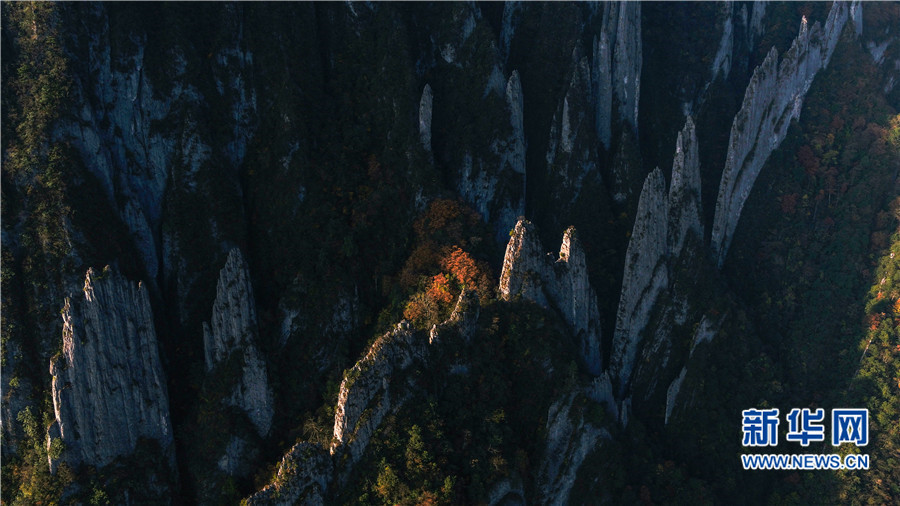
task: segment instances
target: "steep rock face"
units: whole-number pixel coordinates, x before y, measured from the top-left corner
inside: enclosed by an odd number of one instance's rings
[[[423,90],[419,106],[419,131],[420,141],[426,151],[431,152],[431,147],[432,112],[433,102],[433,94],[430,86],[426,84]]]
[[[544,454],[538,473],[538,492],[540,496],[539,503],[557,505],[567,504],[579,468],[590,453],[596,449],[601,440],[610,438],[609,432],[604,428],[598,427],[583,418],[582,406],[575,406],[576,394],[570,395],[554,403],[548,411],[546,428],[547,436]]]
[[[668,197],[669,218],[668,229],[668,246],[672,256],[678,256],[683,249],[685,240],[690,233],[696,234],[699,240],[703,240],[704,232],[701,216],[699,151],[695,127],[692,118],[688,116],[684,127],[677,137],[671,180]]]
[[[257,328],[256,310],[248,268],[238,249],[232,249],[220,274],[211,321],[203,325],[204,350],[207,370],[211,371],[234,353],[241,353],[243,366],[241,375],[227,403],[245,411],[261,437],[268,433],[274,412],[272,394],[268,386],[266,364],[256,346]]]
[[[824,27],[817,23],[809,30],[804,16],[798,35],[779,63],[777,50],[773,47],[762,64],[755,70],[746,91],[741,109],[734,118],[725,165],[720,184],[712,233],[711,246],[720,268],[723,264],[744,204],[760,171],[771,152],[778,147],[786,135],[791,121],[799,117],[803,100],[817,72],[827,66],[849,14],[849,4],[837,2],[832,6]]]
[[[592,83],[592,71],[589,58],[585,56],[579,42],[572,51],[572,65],[571,76],[567,91],[555,114],[552,122],[546,160],[553,193],[551,197],[561,208],[561,214],[566,215],[567,204],[577,201],[586,182],[599,182],[598,163],[594,140],[595,130],[590,118],[595,112],[591,103],[593,90]]]
[[[504,300],[509,300],[519,295],[540,305],[547,306],[548,302],[541,289],[543,279],[549,277],[547,270],[547,260],[544,255],[544,250],[533,224],[525,219],[519,219],[514,228],[506,249],[499,284],[500,297]]]
[[[327,452],[320,447],[306,442],[300,442],[295,445],[282,459],[273,482],[246,500],[247,506],[280,505],[287,506],[298,504],[317,506],[324,504],[327,490],[332,480],[333,468],[331,459]]]
[[[734,39],[734,15],[732,3],[723,3],[719,5],[719,17],[723,19],[722,35],[712,66],[712,80],[714,80],[720,75],[726,79],[731,69],[733,53]]]
[[[363,359],[356,363],[342,381],[335,413],[334,433],[330,451],[332,455],[343,452],[349,455],[352,462],[358,461],[375,431],[385,415],[403,401],[402,396],[403,384],[391,391],[393,376],[416,362],[424,361],[428,343],[426,337],[416,332],[404,321],[393,330],[377,340]]]
[[[581,358],[591,374],[599,375],[601,371],[600,324],[596,295],[589,282],[585,255],[573,226],[565,231],[557,260],[545,255],[533,225],[525,219],[519,219],[507,246],[500,283],[501,299],[508,300],[520,296],[545,307],[552,306],[559,310],[572,330],[578,344]]]
[[[677,135],[670,188],[666,196],[661,172],[657,168],[645,181],[631,238],[626,255],[626,263],[618,312],[610,372],[620,396],[631,379],[641,384],[637,399],[644,400],[655,391],[657,381],[668,365],[672,346],[672,328],[685,324],[690,304],[681,286],[693,282],[685,278],[678,284],[678,272],[672,268],[683,269],[692,264],[697,246],[702,243],[704,233],[701,218],[699,152],[695,127],[692,118],[688,115],[683,130]],[[643,333],[654,310],[659,315],[655,328],[648,330],[641,360],[637,360]],[[661,305],[656,301],[664,289],[669,295]],[[643,364],[632,372],[635,362]]]
[[[668,276],[665,261],[666,254],[668,205],[665,190],[665,181],[661,172],[657,167],[647,178],[641,193],[633,231],[626,253],[622,290],[618,307],[610,367],[618,393],[622,394],[630,377],[642,332],[658,295],[667,286]]]
[[[616,31],[616,39],[613,57],[615,64],[613,71],[613,78],[614,92],[618,104],[619,118],[637,131],[640,87],[640,78],[642,62],[641,20],[640,2],[631,2],[625,1],[619,4]]]
[[[697,327],[692,339],[691,346],[687,363],[683,366],[679,375],[672,382],[668,387],[666,395],[665,416],[664,423],[668,423],[678,405],[679,393],[687,374],[690,361],[698,345],[704,342],[710,342],[719,331],[726,316],[714,320],[704,315]]]
[[[595,109],[595,126],[597,138],[607,150],[611,147],[611,127],[610,122],[612,107],[612,75],[611,71],[612,65],[609,38],[605,31],[601,31],[599,37],[594,37],[593,51],[592,79]]]
[[[155,439],[169,459],[173,457],[173,440],[165,378],[162,370],[147,288],[142,283],[134,284],[108,267],[101,273],[88,269],[82,297],[67,298],[62,311],[63,323],[63,352],[50,363],[55,420],[48,431],[48,440],[61,438],[65,446],[61,459],[73,466],[81,462],[101,468],[117,457],[134,452],[139,438]],[[57,462],[51,461],[51,469]]]
[[[459,298],[450,318],[439,326],[434,326],[429,335],[415,331],[404,319],[396,328],[377,339],[365,356],[348,371],[341,384],[335,412],[334,430],[330,450],[332,456],[348,455],[350,465],[358,461],[384,417],[393,410],[397,409],[405,402],[409,385],[399,382],[402,372],[416,366],[426,366],[434,344],[438,342],[444,330],[450,326],[460,328],[459,335],[464,339],[470,338],[474,320],[478,318],[479,308],[476,295],[465,291]]]
[[[100,29],[91,33],[87,46],[87,72],[73,72],[73,101],[83,106],[69,119],[57,126],[59,136],[68,140],[81,154],[86,166],[99,180],[109,201],[113,204],[130,231],[151,281],[155,279],[159,267],[157,230],[160,224],[162,201],[167,179],[167,169],[174,146],[174,141],[159,134],[151,125],[161,121],[170,113],[175,97],[183,92],[180,86],[173,88],[169,97],[154,93],[148,74],[144,72],[146,39],[135,40],[135,52],[125,58],[112,56],[109,43],[110,27],[108,12],[100,4],[92,6],[86,13]],[[179,58],[176,54],[175,61],[178,66]]]

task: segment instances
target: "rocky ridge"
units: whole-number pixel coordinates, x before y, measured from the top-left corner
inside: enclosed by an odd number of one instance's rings
[[[850,6],[844,2],[834,2],[823,28],[818,22],[810,29],[804,16],[800,30],[791,47],[779,61],[777,50],[773,46],[763,62],[754,72],[745,94],[743,103],[733,122],[725,165],[721,178],[711,239],[711,247],[720,268],[723,264],[744,204],[760,171],[771,152],[778,147],[786,135],[792,120],[799,118],[803,100],[817,72],[827,66],[849,16]]]
[[[305,442],[299,443],[283,458],[275,481],[248,499],[248,504],[320,504],[332,480],[345,480],[352,467],[362,456],[369,442],[385,416],[399,409],[408,397],[412,382],[403,381],[404,373],[415,368],[428,369],[435,349],[445,334],[457,339],[469,340],[474,332],[480,309],[477,294],[470,290],[461,294],[451,315],[445,322],[435,326],[427,333],[413,329],[406,320],[401,321],[394,329],[378,338],[370,347],[365,356],[346,372],[340,386],[330,447],[327,451],[318,446]]]
[[[589,372],[594,375],[599,375],[602,369],[600,319],[596,295],[589,282],[585,255],[574,228],[570,227],[565,232],[557,259],[544,254],[534,226],[527,220],[520,218],[513,231],[507,246],[500,281],[500,297],[504,300],[510,300],[518,296],[544,307],[554,307],[559,311],[572,330],[579,348],[580,356]]]
[[[701,219],[699,153],[695,126],[690,115],[677,137],[670,188],[667,195],[662,173],[658,168],[648,176],[641,194],[636,217],[626,254],[626,261],[614,335],[610,370],[618,395],[622,395],[631,377],[642,335],[660,294],[670,286],[670,263],[694,252],[684,249],[691,236],[695,245],[703,240],[703,227]],[[684,316],[675,303],[665,312],[676,320],[670,323],[684,324]],[[668,332],[657,333],[653,347],[661,346],[663,341],[669,342]]]

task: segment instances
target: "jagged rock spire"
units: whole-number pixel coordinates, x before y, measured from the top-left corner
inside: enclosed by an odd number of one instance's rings
[[[508,243],[500,282],[501,299],[508,300],[518,296],[546,307],[554,307],[559,310],[575,335],[584,364],[590,373],[600,375],[602,361],[600,343],[600,320],[596,295],[589,282],[586,258],[574,227],[569,227],[564,234],[557,260],[546,256],[533,225],[521,217]]]
[[[642,332],[658,295],[667,285],[668,279],[666,264],[667,224],[668,210],[664,176],[658,167],[646,179],[640,196],[637,213],[630,241],[626,253],[622,290],[618,307],[610,368],[620,396],[628,383],[637,353]]]
[[[691,233],[697,234],[698,239],[702,240],[704,233],[701,218],[701,197],[699,159],[699,152],[695,127],[692,118],[688,116],[684,127],[677,137],[670,187],[668,197],[669,218],[668,231],[668,247],[672,256],[678,256],[683,248],[686,237]]]
[[[245,411],[260,435],[266,435],[269,430],[274,412],[272,394],[268,384],[265,360],[257,348],[257,317],[249,270],[239,250],[235,248],[229,254],[220,274],[210,324],[203,323],[204,348],[207,370],[211,370],[234,353],[243,353],[243,369],[232,394],[225,402]]]
[[[158,350],[157,338],[147,288],[141,283],[131,283],[108,266],[100,274],[90,268],[87,272],[82,296],[67,298],[62,311],[63,325],[63,352],[50,362],[55,420],[48,432],[48,445],[52,439],[61,438],[65,446],[61,459],[72,465],[83,463],[100,468],[118,457],[131,454],[140,438],[155,439],[171,459],[173,442],[166,385]],[[50,460],[51,469],[55,469],[56,461]]]
[[[791,121],[799,117],[804,97],[818,71],[826,67],[837,44],[841,31],[849,16],[849,5],[843,2],[835,2],[830,10],[824,29],[818,22],[809,30],[804,16],[798,35],[779,63],[777,50],[773,47],[761,65],[755,70],[745,93],[743,104],[733,121],[726,161],[720,184],[711,239],[711,247],[719,267],[723,265],[743,207],[762,168],[772,151],[778,147],[786,135]]]

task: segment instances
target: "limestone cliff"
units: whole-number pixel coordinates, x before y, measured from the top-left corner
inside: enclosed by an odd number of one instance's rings
[[[607,33],[601,30],[599,38],[594,37],[593,48],[592,81],[593,87],[593,94],[596,136],[606,149],[611,148],[611,127],[610,122],[612,107],[612,72],[611,51]]]
[[[265,436],[269,431],[274,411],[272,394],[268,385],[266,362],[257,347],[257,317],[248,267],[238,249],[232,249],[220,274],[215,301],[210,322],[203,325],[203,335],[206,366],[209,372],[236,352],[240,354],[242,362],[241,375],[236,380],[233,392],[226,402],[245,411],[260,435]]]
[[[689,234],[694,234],[702,241],[704,234],[704,228],[701,220],[700,179],[699,151],[695,126],[692,118],[688,116],[684,127],[677,137],[670,186],[668,196],[668,248],[673,256],[678,256],[682,250],[686,239]]]
[[[559,211],[562,216],[568,215],[568,206],[578,200],[587,183],[600,183],[599,165],[595,145],[595,127],[592,117],[597,112],[591,102],[593,92],[590,59],[585,55],[579,42],[575,47],[571,55],[571,75],[566,93],[558,107],[552,122],[546,159],[550,184],[552,188],[551,199],[560,207]]]
[[[427,83],[423,90],[419,105],[419,133],[420,141],[425,150],[431,152],[432,118],[433,96],[431,88]]]
[[[541,462],[538,473],[538,489],[540,496],[539,504],[561,505],[569,503],[569,497],[579,469],[587,457],[601,445],[603,440],[611,437],[607,429],[597,426],[584,418],[584,403],[586,398],[579,394],[573,393],[555,402],[548,411],[546,428],[547,436],[544,453],[545,457]]]
[[[333,480],[344,481],[362,455],[385,416],[400,409],[414,386],[412,380],[405,381],[405,374],[417,368],[425,369],[434,365],[429,362],[443,335],[447,334],[456,339],[469,340],[474,332],[480,309],[477,294],[471,290],[461,294],[451,315],[445,322],[432,328],[430,332],[416,331],[404,319],[394,329],[378,338],[370,347],[365,356],[347,371],[341,383],[335,411],[334,428],[330,446],[327,451],[315,444],[300,442],[283,458],[274,481],[248,499],[248,504],[322,504]]]
[[[818,71],[827,66],[849,14],[849,4],[835,1],[830,11],[824,27],[817,23],[810,29],[804,16],[799,33],[779,63],[777,50],[773,47],[763,62],[754,72],[745,94],[741,108],[733,121],[725,164],[720,184],[712,233],[711,246],[720,268],[723,264],[742,210],[757,177],[771,152],[778,147],[786,135],[791,122],[799,117],[804,97]]]
[[[327,452],[320,447],[306,442],[299,442],[281,460],[273,482],[245,500],[248,506],[277,505],[288,506],[298,504],[316,506],[324,504],[328,488],[332,480],[333,470],[332,462]]]
[[[573,226],[565,231],[557,260],[543,254],[543,249],[533,225],[520,217],[507,246],[500,282],[500,296],[506,301],[518,296],[546,307],[554,307],[559,311],[572,330],[579,348],[580,356],[589,372],[594,375],[600,375],[602,362],[600,343],[600,319],[596,295],[589,283],[586,258]]]
[[[668,284],[668,275],[665,261],[667,252],[667,224],[668,206],[663,175],[657,167],[646,179],[640,198],[632,234],[627,248],[622,288],[617,313],[610,368],[615,386],[619,395],[623,393],[629,380],[645,325],[658,295]]]
[[[334,456],[348,455],[351,465],[360,459],[375,431],[385,416],[405,402],[410,385],[401,381],[403,372],[413,367],[423,367],[427,365],[434,344],[440,340],[440,334],[450,326],[462,330],[458,335],[467,340],[470,336],[466,329],[472,330],[471,320],[477,320],[479,309],[477,299],[472,292],[464,292],[459,298],[451,317],[441,325],[433,328],[429,335],[415,331],[404,319],[396,328],[377,339],[369,349],[366,355],[347,372],[341,384],[335,414],[334,428],[330,452]]]
[[[637,132],[640,88],[640,79],[642,62],[641,19],[640,2],[631,2],[625,1],[620,3],[618,10],[618,18],[616,28],[616,40],[613,55],[614,64],[613,73],[614,94],[618,104],[619,118]]]
[[[72,465],[83,463],[100,468],[117,457],[132,454],[140,438],[156,439],[165,457],[174,458],[173,439],[166,385],[159,354],[156,334],[147,288],[141,283],[132,283],[107,266],[100,274],[91,269],[87,271],[82,295],[67,298],[62,310],[63,326],[63,352],[51,361],[52,391],[55,419],[48,432],[48,443],[59,437],[65,446],[60,459]],[[57,463],[51,459],[51,469]]]

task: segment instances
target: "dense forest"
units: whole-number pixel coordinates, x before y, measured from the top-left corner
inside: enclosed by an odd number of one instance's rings
[[[900,496],[900,2],[117,3],[2,2],[2,215],[0,413],[3,504],[894,504]],[[787,414],[794,408],[868,408],[868,445],[790,442]],[[742,454],[868,455],[870,466],[860,470],[744,470]],[[774,408],[781,413],[777,446],[742,445],[742,410]]]

